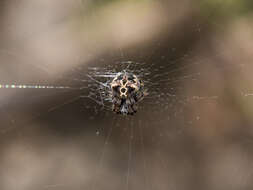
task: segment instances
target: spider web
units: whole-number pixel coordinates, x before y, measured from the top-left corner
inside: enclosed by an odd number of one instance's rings
[[[128,189],[157,189],[162,188],[163,179],[158,175],[153,175],[154,168],[162,172],[163,175],[168,176],[165,172],[168,168],[174,168],[168,164],[167,155],[164,155],[164,146],[177,142],[181,147],[191,142],[190,138],[185,134],[185,130],[196,122],[202,118],[198,115],[192,115],[187,117],[188,109],[194,104],[215,104],[222,99],[216,94],[202,92],[198,94],[185,93],[185,81],[193,87],[203,80],[208,73],[201,69],[192,69],[195,68],[201,68],[205,63],[209,61],[208,58],[201,59],[189,54],[185,54],[178,59],[173,59],[169,61],[152,61],[153,54],[139,62],[130,59],[128,55],[120,49],[119,52],[120,56],[119,61],[111,62],[104,64],[99,63],[98,66],[80,66],[63,76],[61,80],[66,81],[72,85],[64,88],[55,84],[48,89],[42,89],[41,97],[59,96],[59,94],[70,93],[70,97],[58,104],[54,104],[48,108],[45,112],[37,114],[34,119],[39,119],[51,114],[54,119],[59,120],[55,115],[70,108],[72,104],[79,104],[90,112],[90,117],[86,117],[82,121],[91,119],[95,125],[90,136],[101,138],[92,155],[95,163],[91,173],[91,178],[85,186],[91,190],[100,189],[114,189],[119,186]],[[137,75],[143,81],[146,88],[148,89],[149,95],[141,102],[136,116],[121,116],[113,114],[111,110],[111,101],[109,97],[109,93],[110,83],[117,73],[126,70]],[[3,131],[6,134],[19,126],[31,122],[23,120],[23,124],[17,123],[15,118],[4,110],[9,106],[5,105],[1,110],[7,113],[9,122],[11,120],[13,127]],[[57,189],[72,188],[67,184],[51,184],[44,187]],[[177,153],[177,147],[169,146],[170,152],[175,154],[181,159],[186,155],[183,153]],[[121,172],[119,172],[114,168],[115,174],[110,172],[112,162],[116,162]],[[173,176],[169,176],[171,180],[166,185],[173,187],[178,187],[178,184],[168,184],[173,180]],[[113,184],[108,184],[107,179],[109,180],[114,178],[118,180]],[[21,89],[28,90],[33,93],[37,90],[33,84],[31,89]],[[241,94],[247,97],[252,95],[249,93]],[[176,157],[170,156],[176,164]],[[105,123],[97,122],[98,119],[107,122]],[[198,176],[192,176],[193,180],[198,179]],[[189,177],[186,173],[182,180]],[[198,165],[198,164],[192,159],[193,165]],[[188,166],[187,163],[182,163],[183,166]],[[87,145],[83,146],[87,148],[92,148]],[[187,139],[179,141],[182,137]],[[113,151],[112,146],[117,146]],[[175,167],[181,168],[180,164]],[[35,98],[40,99],[37,95]],[[182,174],[174,174],[177,176]]]

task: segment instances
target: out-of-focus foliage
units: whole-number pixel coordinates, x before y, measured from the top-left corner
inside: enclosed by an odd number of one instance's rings
[[[195,2],[197,6],[199,6],[201,12],[203,16],[207,17],[211,20],[222,19],[228,20],[226,19],[232,19],[236,17],[245,15],[249,14],[253,12],[253,1],[251,0],[198,0]]]
[[[99,9],[112,4],[119,3],[129,3],[133,4],[138,3],[145,3],[154,2],[154,0],[91,0],[93,1],[89,0],[83,0],[81,1],[84,9],[85,14],[92,13],[93,13]]]

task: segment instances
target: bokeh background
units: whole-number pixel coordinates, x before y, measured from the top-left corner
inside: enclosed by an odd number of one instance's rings
[[[93,100],[77,97],[90,90],[24,89],[0,89],[0,190],[70,190],[113,190],[123,189],[164,190],[249,190],[253,188],[253,87],[252,69],[253,53],[253,1],[245,0],[87,0],[0,0],[0,84],[21,84],[71,86],[86,85],[81,82],[89,67],[117,66],[119,62],[126,61],[141,62],[146,69],[151,69],[151,79],[159,85],[148,90],[154,94],[142,101],[138,113],[132,117],[118,116],[109,111],[98,109]],[[168,95],[174,89],[172,97]],[[152,73],[159,74],[152,78]]]

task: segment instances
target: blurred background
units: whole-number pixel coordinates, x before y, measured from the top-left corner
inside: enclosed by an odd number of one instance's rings
[[[248,190],[253,188],[253,87],[252,69],[253,29],[253,1],[245,0],[118,0],[0,0],[0,84],[16,84],[71,86],[85,86],[84,79],[89,67],[116,67],[119,62],[130,61],[142,63],[144,68],[150,70],[149,80],[158,84],[149,88],[150,96],[142,101],[138,113],[133,116],[121,116],[100,108],[89,98],[80,98],[80,94],[88,93],[89,87],[81,90],[37,89],[0,89],[0,190],[79,190],[83,189],[94,190],[142,189],[149,190]]]

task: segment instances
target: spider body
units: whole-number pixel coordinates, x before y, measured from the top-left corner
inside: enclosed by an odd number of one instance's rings
[[[124,71],[119,73],[118,73],[112,81],[110,85],[111,89],[112,101],[112,110],[117,113],[119,114],[128,115],[132,115],[137,112],[137,103],[141,101],[147,94],[145,88],[144,90],[144,85],[142,81],[135,75],[131,73]]]

